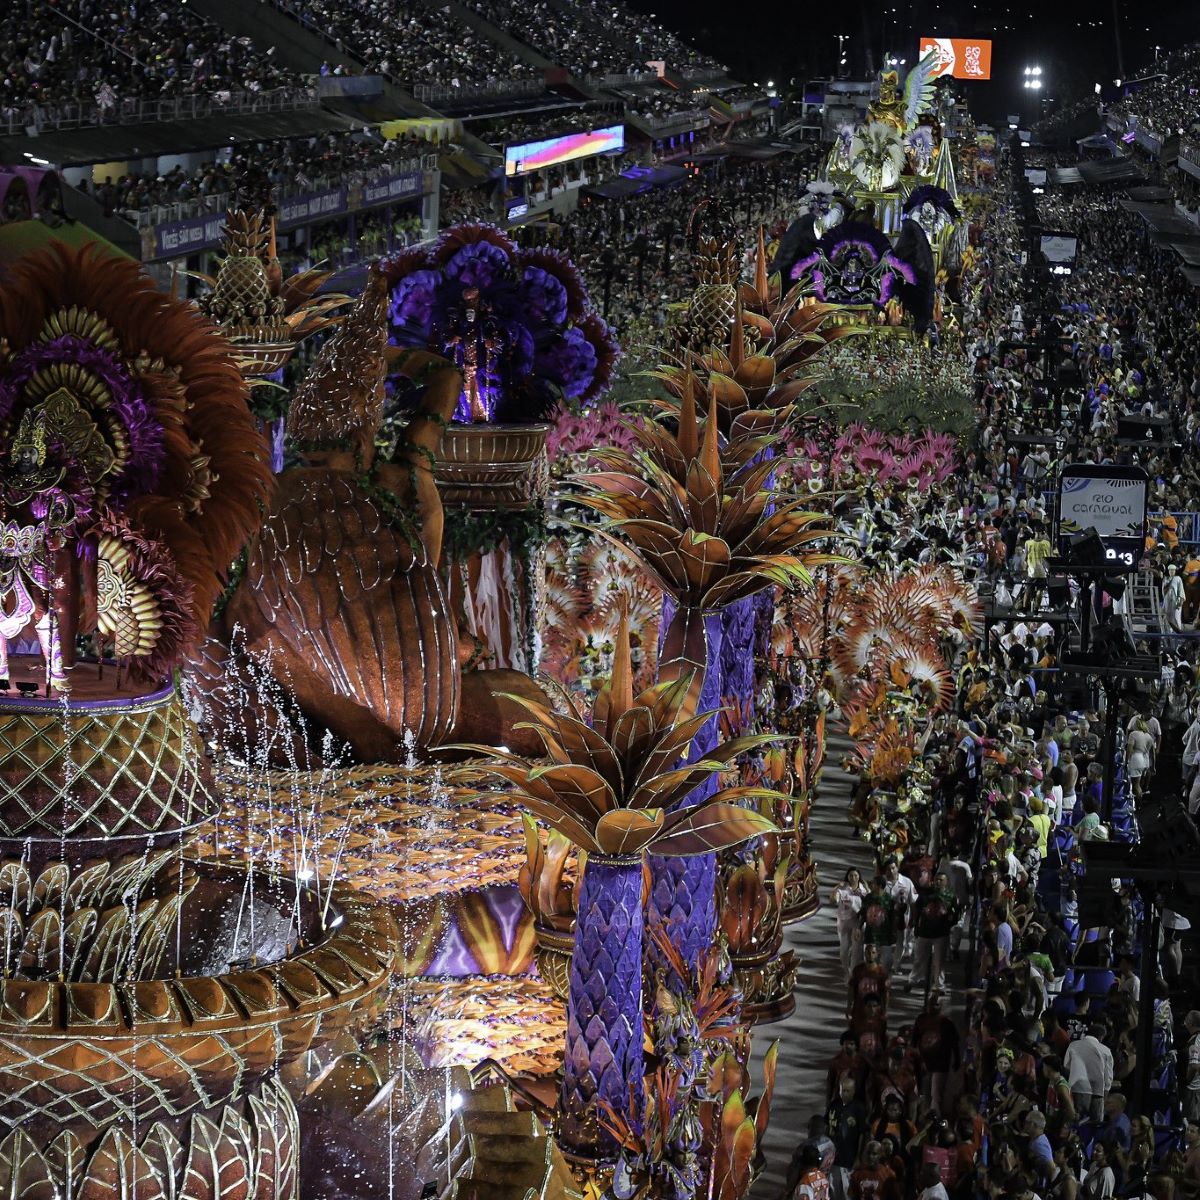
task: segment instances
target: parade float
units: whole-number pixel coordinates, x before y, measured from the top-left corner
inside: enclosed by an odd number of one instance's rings
[[[896,71],[881,72],[877,99],[870,104],[865,122],[840,129],[818,180],[809,184],[804,213],[783,237],[774,264],[785,292],[794,285],[815,302],[837,304],[842,310],[837,320],[857,333],[920,338],[941,327],[949,315],[947,297],[955,295],[966,234],[957,203],[958,194],[951,138],[942,130],[935,104],[934,55],[921,59],[907,74],[902,91]]]
[[[847,540],[834,534],[835,475],[818,380],[845,376],[822,363],[854,332],[854,297],[771,284],[761,237],[752,280],[739,280],[737,241],[717,235],[699,245],[700,285],[677,317],[639,412],[603,405],[614,348],[569,262],[471,225],[371,270],[353,302],[315,272],[284,280],[262,215],[231,214],[221,266],[196,307],[155,296],[136,271],[82,259],[24,268],[1,303],[0,417],[9,429],[4,499],[10,532],[3,629],[9,664],[0,893],[7,901],[4,1009],[13,1181],[86,1179],[132,1199],[209,1194],[260,1196],[450,1195],[467,1183],[566,1197],[585,1185],[619,1194],[744,1197],[758,1168],[773,1086],[773,1051],[752,1096],[750,1026],[790,1011],[797,967],[782,930],[817,904],[807,819],[824,759],[823,687],[841,666],[837,627],[804,659],[771,649],[786,594],[828,616]],[[311,334],[322,344],[268,428],[245,383],[274,373]],[[896,267],[897,296],[918,285]]]
[[[302,1092],[308,1064],[378,1009],[394,955],[391,913],[344,883],[272,875],[248,863],[199,861],[193,845],[226,809],[176,677],[202,638],[229,564],[257,530],[272,488],[266,448],[249,413],[245,386],[223,339],[190,307],[160,295],[132,263],[59,247],[21,261],[0,294],[0,415],[6,435],[0,477],[5,524],[3,625],[6,665],[0,701],[0,877],[5,927],[4,981],[0,989],[0,1057],[3,1187],[13,1195],[145,1198],[223,1194],[262,1199],[297,1195],[300,1132],[292,1088]]]

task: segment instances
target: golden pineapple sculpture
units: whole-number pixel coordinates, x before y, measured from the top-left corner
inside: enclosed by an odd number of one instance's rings
[[[727,343],[737,308],[740,248],[737,241],[702,236],[698,238],[694,261],[697,277],[697,286],[686,306],[677,316],[675,332],[678,348],[703,355]]]
[[[230,210],[223,230],[222,259],[211,294],[200,301],[201,308],[231,338],[274,343],[289,338],[288,324],[284,319],[285,303],[280,293],[281,273],[276,253],[274,219],[260,210]]]

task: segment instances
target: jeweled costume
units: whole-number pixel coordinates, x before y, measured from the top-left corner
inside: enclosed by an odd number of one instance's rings
[[[65,613],[55,620],[55,585],[61,576],[72,575],[70,536],[75,522],[75,505],[62,486],[67,470],[49,459],[45,411],[31,409],[22,419],[8,455],[8,468],[0,482],[0,678],[8,680],[8,644],[32,623],[44,657],[48,685],[65,690],[66,680],[62,638],[63,617],[70,630],[75,613],[60,584],[56,591]]]

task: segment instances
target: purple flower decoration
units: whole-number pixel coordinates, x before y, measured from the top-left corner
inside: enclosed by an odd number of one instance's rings
[[[512,265],[508,255],[499,247],[487,242],[478,242],[465,246],[454,254],[445,267],[445,275],[456,280],[465,288],[472,287],[485,291],[494,285],[510,271]]]
[[[480,394],[490,421],[540,420],[560,395],[585,400],[604,391],[618,352],[607,325],[592,311],[580,275],[565,256],[544,250],[520,251],[493,228],[466,224],[447,231],[430,257],[399,260],[384,265],[392,288],[389,310],[392,342],[423,345],[464,367],[469,360],[475,364]]]
[[[536,323],[559,327],[566,322],[568,310],[568,292],[561,282],[542,268],[535,266],[526,266],[523,273],[523,283],[521,289],[521,298],[526,314]]]
[[[437,301],[437,290],[442,280],[440,273],[433,270],[419,270],[401,279],[393,290],[390,304],[389,315],[392,324],[420,333],[427,337],[432,328],[434,308]]]
[[[538,355],[535,364],[539,374],[547,376],[559,385],[566,397],[577,398],[587,390],[595,374],[597,366],[597,356],[595,348],[580,328],[573,327],[565,332],[564,337]]]

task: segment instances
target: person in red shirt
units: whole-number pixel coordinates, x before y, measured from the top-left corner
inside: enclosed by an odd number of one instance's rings
[[[899,1200],[895,1174],[889,1166],[881,1161],[882,1155],[880,1143],[876,1141],[868,1141],[863,1149],[859,1164],[851,1174],[848,1192],[849,1200]]]
[[[1057,1055],[1047,1055],[1042,1061],[1043,1074],[1045,1082],[1043,1105],[1048,1131],[1052,1137],[1057,1137],[1074,1123],[1076,1114],[1069,1081],[1064,1072],[1064,1064]]]
[[[933,1109],[944,1115],[947,1085],[951,1072],[956,1071],[962,1063],[959,1034],[954,1022],[941,1011],[941,992],[934,990],[929,993],[924,1010],[913,1024],[913,1041],[921,1056],[922,1066],[922,1091],[929,1096]]]
[[[865,1000],[852,1028],[859,1041],[860,1054],[872,1067],[883,1058],[887,1044],[887,1029],[886,1020],[878,995],[868,995]]]
[[[868,997],[875,997],[879,1002],[882,1014],[886,1015],[889,992],[889,973],[880,961],[879,946],[868,942],[863,948],[863,961],[856,966],[851,973],[848,985],[846,1018],[852,1025],[864,1015]]]
[[[883,1096],[889,1092],[898,1092],[904,1101],[905,1114],[911,1119],[914,1115],[918,1090],[917,1076],[906,1056],[904,1046],[900,1043],[893,1041],[888,1050],[887,1058],[876,1067],[871,1080],[871,1101],[876,1110],[882,1108]]]
[[[841,1035],[839,1051],[830,1062],[827,1073],[826,1094],[827,1105],[832,1103],[837,1094],[839,1081],[845,1075],[849,1075],[855,1082],[857,1095],[866,1095],[866,1086],[870,1072],[870,1065],[860,1052],[858,1039],[855,1033],[848,1029]]]

